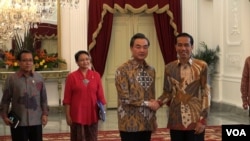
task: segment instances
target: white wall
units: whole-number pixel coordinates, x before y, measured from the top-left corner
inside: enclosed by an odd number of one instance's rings
[[[218,70],[218,74],[215,76],[215,80],[213,84],[212,91],[212,101],[214,101],[232,105],[239,107],[242,105],[241,99],[240,86],[241,75],[244,63],[245,58],[250,54],[250,50],[247,46],[250,44],[249,35],[250,13],[250,2],[247,0],[199,0],[198,5],[198,34],[199,36],[198,41],[205,41],[209,47],[213,48],[219,45],[220,47],[220,61]]]
[[[61,7],[61,43],[62,57],[66,59],[68,68],[68,70],[72,71],[77,69],[78,68],[76,64],[74,59],[74,55],[77,51],[82,50],[87,50],[87,29],[88,21],[87,23],[88,17],[88,1],[90,0],[86,0],[84,1],[80,1],[79,6],[77,9],[75,8]]]

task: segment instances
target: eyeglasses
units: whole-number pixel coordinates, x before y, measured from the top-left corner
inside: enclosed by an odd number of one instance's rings
[[[29,62],[33,62],[33,59],[26,59],[28,60],[25,59],[20,61],[25,63]]]

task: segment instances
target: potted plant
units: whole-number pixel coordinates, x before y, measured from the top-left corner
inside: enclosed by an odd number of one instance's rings
[[[13,39],[14,39],[14,45],[13,52],[15,56],[16,58],[17,56],[21,50],[28,50],[32,52],[36,51],[35,50],[33,46],[34,42],[34,36],[30,33],[29,29],[27,30],[25,30],[23,38],[21,37],[19,33],[16,32]]]
[[[219,51],[219,46],[218,46],[215,48],[208,48],[207,44],[204,42],[200,42],[199,47],[197,50],[197,52],[192,56],[197,59],[203,60],[207,63],[208,67],[208,74],[210,78],[208,79],[212,79],[211,78],[216,71],[216,66],[219,60],[219,56],[218,54],[220,50]]]
[[[14,47],[10,50],[12,51],[5,52],[5,63],[10,69],[15,70],[19,69],[19,67],[16,58],[19,53],[23,50],[27,50],[31,51],[34,57],[34,68],[36,71],[49,70],[57,69],[59,68],[59,64],[66,64],[66,62],[62,59],[59,58],[57,53],[46,53],[48,52],[44,49],[43,48],[37,49],[34,48],[34,37],[28,30],[26,31],[25,31],[23,39],[18,33],[15,34],[14,39]]]

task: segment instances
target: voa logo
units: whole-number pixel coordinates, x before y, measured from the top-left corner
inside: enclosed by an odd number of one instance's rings
[[[226,132],[228,136],[246,136],[246,133],[244,129],[239,129],[241,130],[237,129],[226,129]]]

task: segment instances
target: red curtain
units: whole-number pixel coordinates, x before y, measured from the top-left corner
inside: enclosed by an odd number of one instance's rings
[[[57,39],[57,25],[46,23],[39,23],[36,28],[34,27],[30,28],[29,30],[32,35],[33,37],[34,35],[34,48],[36,49],[40,49],[41,47],[41,43],[42,39],[49,39],[53,38]],[[12,48],[15,48],[15,41],[16,40],[12,39]]]
[[[140,13],[144,12],[150,14],[154,14],[155,24],[157,35],[165,63],[167,63],[172,60],[176,59],[176,53],[174,47],[174,40],[175,36],[181,31],[181,16],[180,0],[91,0],[89,4],[89,12],[88,35],[88,49],[93,59],[93,66],[100,74],[102,76],[104,72],[109,46],[111,35],[112,30],[113,14],[115,10],[122,13],[132,12],[133,13]]]
[[[34,37],[35,41],[34,42],[34,48],[36,49],[40,49],[41,47],[41,43],[43,39],[49,39],[56,38],[57,40],[57,25],[46,23],[39,23],[37,28],[30,28],[30,31]]]
[[[113,14],[106,11],[103,11],[103,4],[104,4],[102,0],[90,0],[89,9],[88,38],[88,45],[93,44],[94,47],[90,49],[90,47],[87,49],[91,51],[90,52],[92,59],[92,63],[95,70],[99,72],[101,76],[103,75],[108,52],[111,35],[112,30],[113,18]],[[110,4],[108,0],[104,3]]]
[[[49,39],[51,36],[56,37],[57,37],[57,25],[46,23],[39,23],[38,25],[37,23],[37,28],[30,28],[30,32],[35,36],[41,36],[46,37],[46,35]]]
[[[175,35],[182,31],[181,18],[181,4],[179,0],[169,0],[168,2],[170,6],[169,9],[170,11],[166,12],[170,15],[168,15],[164,12],[165,13],[154,13],[154,18],[155,26],[159,44],[161,49],[162,54],[164,59],[165,64],[166,64],[176,59],[177,59],[177,54],[175,50]],[[171,24],[176,24],[172,26],[171,25]],[[175,26],[176,26],[176,28],[172,28]],[[168,13],[171,12],[173,13]]]

